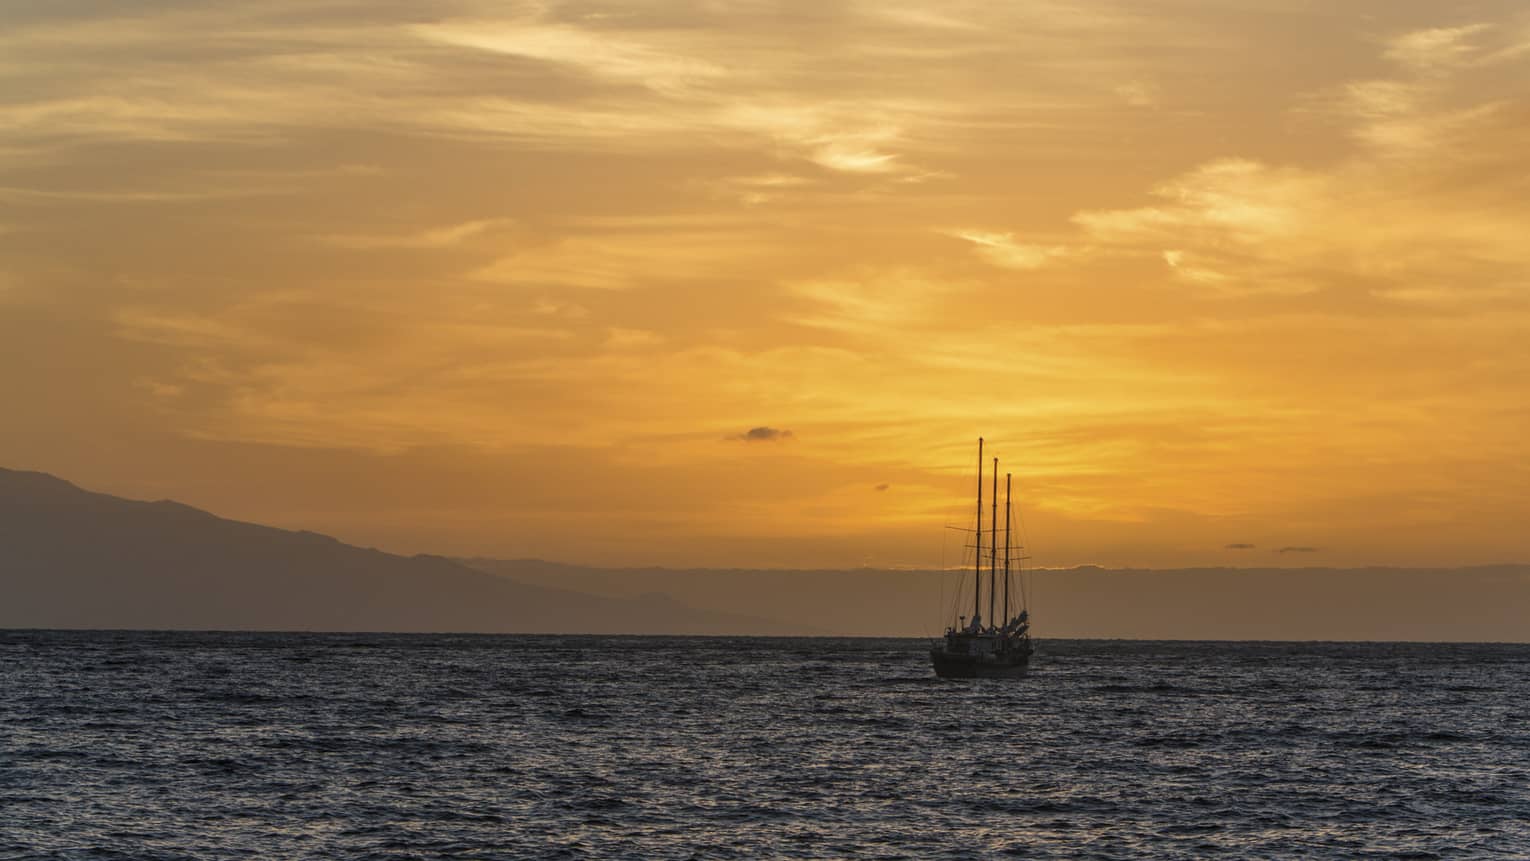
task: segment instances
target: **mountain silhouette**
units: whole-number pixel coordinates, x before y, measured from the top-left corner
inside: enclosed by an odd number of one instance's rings
[[[140,502],[89,492],[48,474],[0,469],[0,627],[530,633],[778,635],[822,634],[903,636],[936,633],[967,599],[952,573],[860,569],[843,571],[604,569],[533,560],[454,560],[436,556],[407,557],[348,545],[328,536],[233,521],[172,501]],[[1506,565],[1445,569],[1237,569],[1114,570],[1092,567],[1031,572],[1037,634],[1042,636],[1165,639],[1324,639],[1530,641],[1530,565]]]
[[[172,501],[142,502],[89,492],[48,474],[0,469],[0,627],[441,632],[783,634],[782,626],[749,615],[698,610],[668,596],[599,597],[487,574],[438,556],[407,557],[348,545],[328,536],[233,521]]]

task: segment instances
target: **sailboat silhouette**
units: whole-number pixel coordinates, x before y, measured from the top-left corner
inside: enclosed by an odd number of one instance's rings
[[[1018,594],[1018,613],[1011,617],[1012,560],[1011,526],[1012,508],[1010,499],[1011,475],[1005,475],[1005,522],[1003,537],[1002,572],[998,548],[998,458],[993,459],[987,602],[987,626],[981,613],[983,600],[983,439],[979,437],[976,524],[975,528],[973,605],[971,617],[961,616],[945,632],[944,640],[931,648],[931,657],[935,673],[942,678],[1012,677],[1024,674],[1034,649],[1029,630],[1030,616],[1022,592]],[[1002,624],[994,624],[1002,593]],[[1003,588],[997,587],[1002,573]]]

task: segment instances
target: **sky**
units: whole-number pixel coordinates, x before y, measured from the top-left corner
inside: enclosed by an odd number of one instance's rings
[[[0,19],[0,466],[51,471],[93,490],[187,504],[400,552],[536,557],[592,564],[769,567],[956,565],[960,551],[946,526],[970,522],[978,435],[1010,473],[1034,565],[1455,565],[1530,558],[1530,10],[1518,2],[1016,2],[608,3],[11,0]]]

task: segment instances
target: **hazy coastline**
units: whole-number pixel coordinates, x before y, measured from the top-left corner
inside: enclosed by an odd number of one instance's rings
[[[45,474],[2,470],[0,474],[0,582],[9,597],[0,611],[0,626],[11,628],[104,628],[523,633],[906,636],[936,635],[966,603],[960,571],[599,568],[536,560],[449,559],[433,555],[403,556],[348,545],[329,537],[231,521],[174,502],[136,502],[86,491]],[[1272,569],[1242,568],[1162,570],[1083,568],[1035,570],[1029,574],[1029,596],[1041,637],[1164,640],[1324,640],[1530,642],[1530,564],[1448,569],[1342,568]]]

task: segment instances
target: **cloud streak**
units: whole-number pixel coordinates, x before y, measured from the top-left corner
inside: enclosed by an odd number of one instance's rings
[[[1,334],[23,360],[0,367],[0,386],[17,416],[0,437],[0,458],[91,479],[104,451],[139,432],[170,440],[118,476],[214,474],[178,468],[174,448],[268,447],[291,465],[330,451],[394,458],[427,450],[459,490],[475,487],[477,457],[502,457],[529,470],[563,446],[622,474],[624,502],[564,492],[597,481],[559,473],[518,499],[546,525],[595,504],[619,541],[661,557],[683,531],[740,529],[808,564],[827,543],[916,534],[966,491],[970,437],[1000,440],[1062,565],[1120,548],[1118,563],[1227,564],[1226,534],[1302,534],[1336,563],[1524,556],[1525,382],[1530,376],[1530,218],[1523,97],[1530,20],[1511,14],[1429,20],[1398,9],[1291,11],[1275,29],[1257,3],[1210,11],[1159,4],[824,4],[808,8],[511,5],[449,0],[424,17],[404,4],[274,3],[31,4],[10,13],[0,43]],[[725,492],[744,474],[769,492],[739,500]],[[768,414],[812,437],[785,448],[786,430],[757,423]],[[456,511],[441,524],[493,521]],[[499,541],[498,521],[473,540]]]

